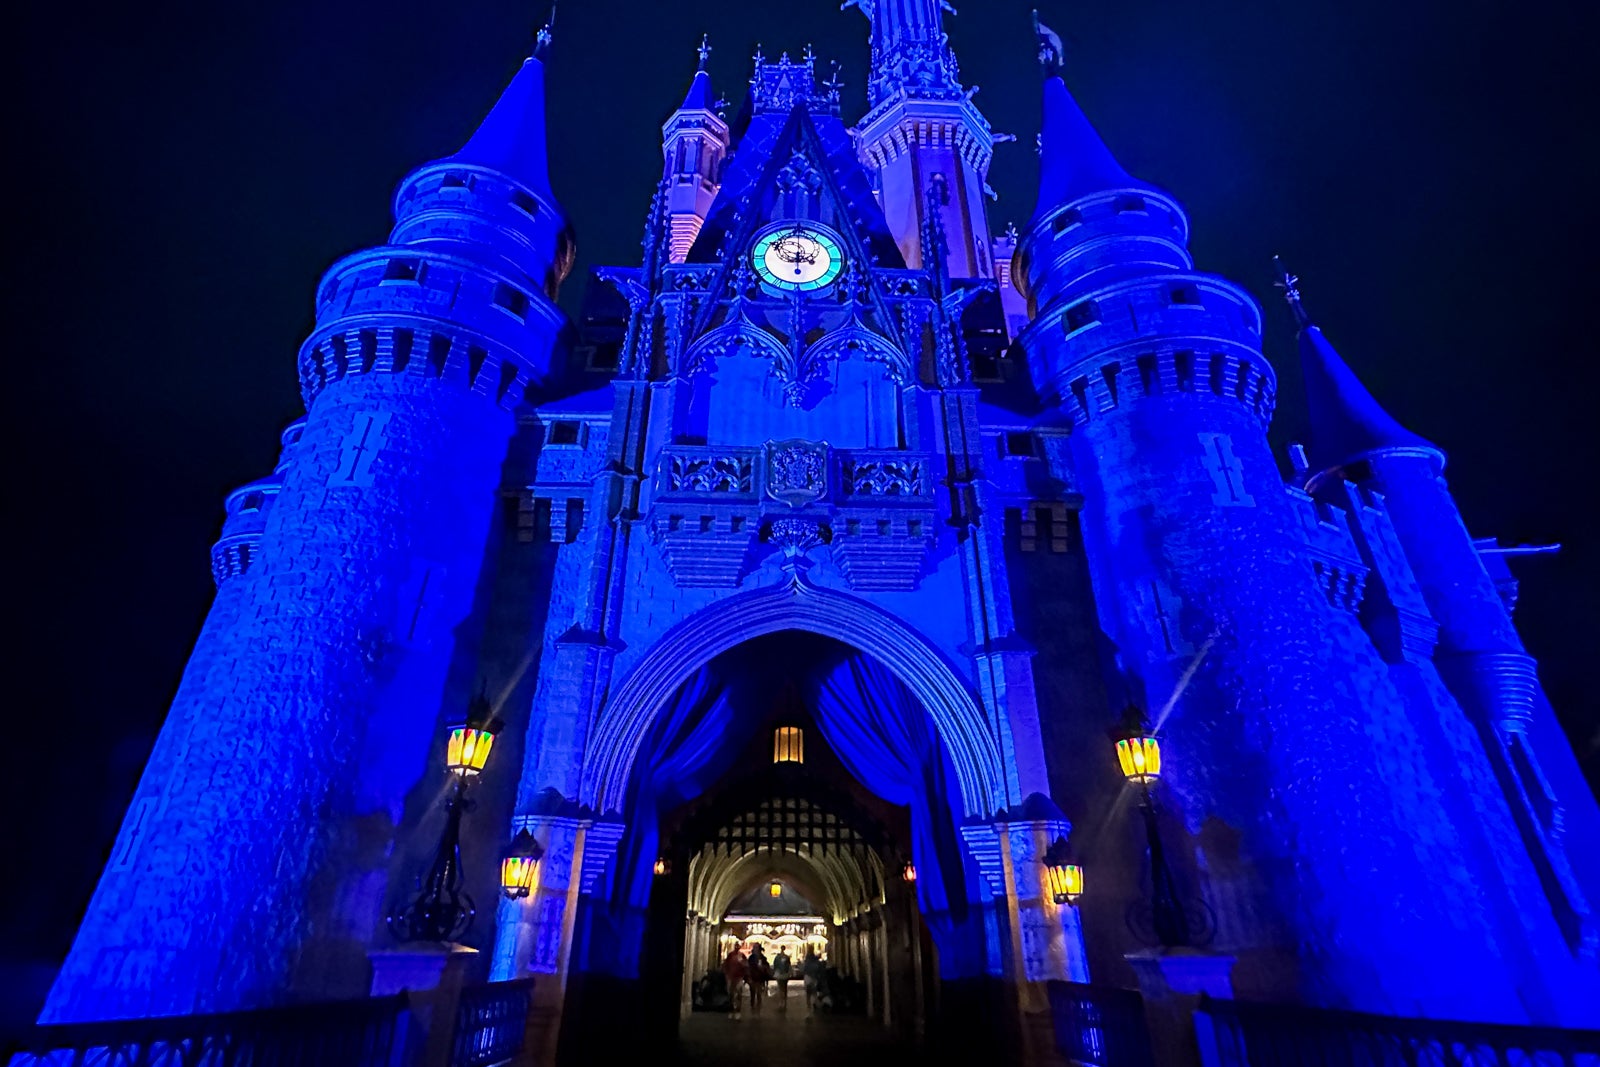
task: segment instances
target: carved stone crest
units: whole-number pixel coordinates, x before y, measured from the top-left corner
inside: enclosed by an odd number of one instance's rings
[[[825,443],[797,440],[769,441],[766,447],[767,460],[766,491],[769,496],[792,507],[798,507],[821,498],[826,490],[826,474],[828,447]]]

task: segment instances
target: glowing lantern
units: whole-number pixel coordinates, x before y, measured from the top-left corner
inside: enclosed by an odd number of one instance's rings
[[[525,827],[517,833],[508,848],[502,853],[501,866],[501,889],[507,897],[514,900],[529,897],[536,882],[538,866],[544,850]]]
[[[902,879],[909,884],[915,884],[917,877],[916,869],[912,862],[906,862],[902,871]]]
[[[465,720],[452,725],[449,730],[446,758],[448,771],[464,779],[474,777],[482,771],[489,757],[495,737],[503,726],[503,721],[491,717],[492,710],[486,697],[480,695],[472,701]]]
[[[670,870],[670,864],[668,860],[664,858],[658,858],[653,867],[654,874],[659,877],[668,874]]]
[[[774,763],[792,762],[800,764],[804,763],[803,742],[803,732],[800,727],[790,726],[783,726],[776,729],[774,735]]]
[[[1046,870],[1047,882],[1053,898],[1058,905],[1074,903],[1083,892],[1084,883],[1082,867],[1075,863],[1066,839],[1059,837],[1042,858]]]
[[[782,887],[781,883],[777,881],[773,881],[769,887],[769,895],[773,898],[777,898],[781,896],[782,892]]]
[[[1129,707],[1121,724],[1110,732],[1115,743],[1120,769],[1126,779],[1146,787],[1160,777],[1161,770],[1161,754],[1159,741],[1136,708]]]

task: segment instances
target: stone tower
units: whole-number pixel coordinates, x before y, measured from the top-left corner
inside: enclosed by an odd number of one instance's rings
[[[706,67],[711,50],[704,38],[699,50],[700,64],[682,103],[663,126],[664,181],[667,187],[667,211],[669,223],[669,253],[672,262],[682,262],[696,239],[720,187],[720,178],[729,143],[728,125],[717,112]]]
[[[275,472],[232,493],[212,562],[218,596],[45,1019],[55,1021],[231,1009],[358,994],[438,783],[439,725],[488,679],[511,723],[464,852],[474,885],[493,881],[494,843],[528,829],[544,849],[536,888],[474,931],[499,980],[536,975],[534,1030],[578,1061],[614,1033],[616,1004],[639,1002],[641,1021],[675,1027],[692,979],[713,963],[729,901],[759,896],[766,861],[818,884],[818,920],[887,1021],[930,1016],[1006,1063],[1028,1058],[969,1025],[980,1019],[1020,1045],[1040,1031],[1050,979],[1131,984],[1144,945],[1126,916],[1153,877],[1104,733],[1128,701],[1150,710],[1168,746],[1159,818],[1176,870],[1241,998],[1444,1018],[1596,1025],[1596,855],[1563,844],[1600,837],[1600,820],[1512,623],[1513,586],[1500,545],[1470,537],[1442,479],[1443,452],[1387,416],[1292,298],[1312,415],[1311,457],[1287,481],[1266,441],[1276,394],[1258,304],[1241,286],[1195,269],[1180,202],[1123,170],[1059,77],[1059,42],[1046,32],[1040,203],[1026,227],[993,240],[983,192],[995,136],[960,82],[938,0],[855,0],[871,24],[870,111],[853,127],[812,52],[755,55],[746,99],[730,119],[712,99],[707,47],[680,106],[668,112],[639,261],[595,269],[573,329],[552,304],[573,250],[547,179],[541,61],[528,60],[466,146],[401,183],[390,244],[347,257],[328,272],[299,362],[308,415],[288,428]],[[886,829],[870,863],[779,847],[718,858],[715,820],[741,772],[766,789],[765,731],[779,712],[805,718],[806,747]],[[1070,835],[1088,870],[1082,901],[1055,897],[1044,861]]]
[[[966,88],[961,83],[958,63],[943,26],[941,0],[858,0],[853,4],[871,19],[872,74],[868,84],[869,111],[857,125],[861,156],[876,178],[879,202],[908,267],[925,267],[920,239],[930,211],[937,210],[949,244],[948,270],[955,277],[993,277],[994,271],[986,200],[987,176],[997,138],[972,99],[978,87]],[[925,191],[933,175],[944,175],[950,193],[936,208],[930,207]]]
[[[329,270],[316,294],[316,327],[300,349],[299,370],[308,415],[290,429],[276,473],[229,496],[227,524],[214,556],[218,593],[80,932],[44,1010],[44,1021],[234,1010],[284,1000],[361,994],[367,984],[366,948],[380,929],[389,854],[404,800],[424,777],[442,716],[463,705],[476,683],[471,625],[508,447],[525,394],[545,378],[562,317],[551,300],[571,261],[571,243],[547,178],[542,65],[530,58],[461,151],[412,172],[397,189],[390,243],[348,256]]]
[[[1231,282],[1196,271],[1186,248],[1188,220],[1172,196],[1126,174],[1056,76],[1045,83],[1040,198],[1013,271],[1029,300],[1031,323],[1021,336],[1042,401],[1059,404],[1071,419],[1071,466],[1083,500],[1081,527],[1103,629],[1183,762],[1170,773],[1197,880],[1208,886],[1222,941],[1239,959],[1233,982],[1241,998],[1283,996],[1381,1012],[1516,1020],[1592,1018],[1593,968],[1546,908],[1518,913],[1517,899],[1536,891],[1538,854],[1522,850],[1470,716],[1442,690],[1432,651],[1433,629],[1404,591],[1433,589],[1438,611],[1480,611],[1472,629],[1491,665],[1461,669],[1480,692],[1518,688],[1528,708],[1527,662],[1480,612],[1500,604],[1487,579],[1448,595],[1412,553],[1412,571],[1380,567],[1384,539],[1454,538],[1427,552],[1449,557],[1450,589],[1481,568],[1463,531],[1445,531],[1449,497],[1433,484],[1439,452],[1400,428],[1386,440],[1328,442],[1331,463],[1365,460],[1404,500],[1352,490],[1335,503],[1286,487],[1265,439],[1276,379],[1261,354],[1261,315],[1253,299]],[[1389,627],[1376,602],[1385,599],[1411,613]],[[1327,379],[1310,378],[1314,398],[1321,398]],[[1304,336],[1316,352],[1323,343],[1313,327]]]

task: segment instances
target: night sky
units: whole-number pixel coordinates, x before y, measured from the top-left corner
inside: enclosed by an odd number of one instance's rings
[[[66,951],[213,593],[207,560],[226,490],[271,471],[282,426],[301,411],[294,364],[321,271],[343,253],[383,241],[392,189],[407,170],[456,149],[522,59],[542,9],[528,3],[308,0],[242,5],[181,1],[162,5],[26,4],[12,15],[11,97],[22,126],[9,143],[8,507],[11,553],[7,856],[0,950],[14,960],[56,960]],[[1268,352],[1282,383],[1272,440],[1280,452],[1304,427],[1290,320],[1270,284],[1274,251],[1302,275],[1306,303],[1358,374],[1401,421],[1448,450],[1452,487],[1475,535],[1566,546],[1559,556],[1524,561],[1519,624],[1594,781],[1600,774],[1600,720],[1593,677],[1600,539],[1592,520],[1600,232],[1596,4],[1424,0],[1396,3],[1047,2],[1042,14],[1069,46],[1068,82],[1129,171],[1176,194],[1191,213],[1198,264],[1242,283],[1268,305]],[[590,265],[636,262],[644,209],[660,169],[659,126],[686,89],[701,31],[711,31],[715,85],[738,103],[755,43],[844,61],[848,118],[863,111],[867,21],[828,2],[564,0],[548,74],[554,187],[575,225],[581,258],[562,300],[571,312]],[[1039,83],[1026,4],[958,0],[950,38],[993,126],[1019,138],[996,149],[994,228],[1032,212]]]

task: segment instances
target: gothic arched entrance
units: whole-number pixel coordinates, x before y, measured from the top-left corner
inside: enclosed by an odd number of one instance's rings
[[[640,968],[646,994],[661,1019],[723,1015],[729,1007],[719,965],[732,947],[750,956],[759,948],[768,962],[786,954],[796,977],[789,986],[763,985],[763,1011],[771,1020],[802,1022],[810,1008],[829,1018],[860,1017],[905,1037],[921,1034],[936,984],[936,954],[908,879],[910,812],[874,797],[851,778],[802,712],[780,705],[772,727],[758,735],[732,772],[701,797],[664,817],[661,854]],[[804,760],[774,761],[774,751],[790,740],[804,745]],[[813,956],[815,996],[807,998],[801,967]]]
[[[592,748],[600,765],[587,782],[606,783],[617,766],[628,766],[625,784],[601,789],[625,828],[612,861],[580,906],[572,969],[576,986],[612,992],[569,999],[563,1026],[590,1032],[608,1000],[646,1008],[651,1032],[664,1039],[694,1000],[693,988],[728,936],[746,937],[775,916],[747,916],[741,930],[724,929],[732,902],[767,878],[791,886],[828,929],[841,1007],[914,1032],[928,1016],[942,978],[987,983],[1003,968],[1004,909],[961,833],[972,789],[995,785],[992,763],[968,744],[955,757],[935,716],[898,672],[851,644],[804,630],[781,629],[731,645],[683,678],[634,737],[618,738],[616,747]],[[806,763],[788,769],[774,764],[775,729],[798,724],[806,736]],[[923,663],[923,681],[939,673]]]

